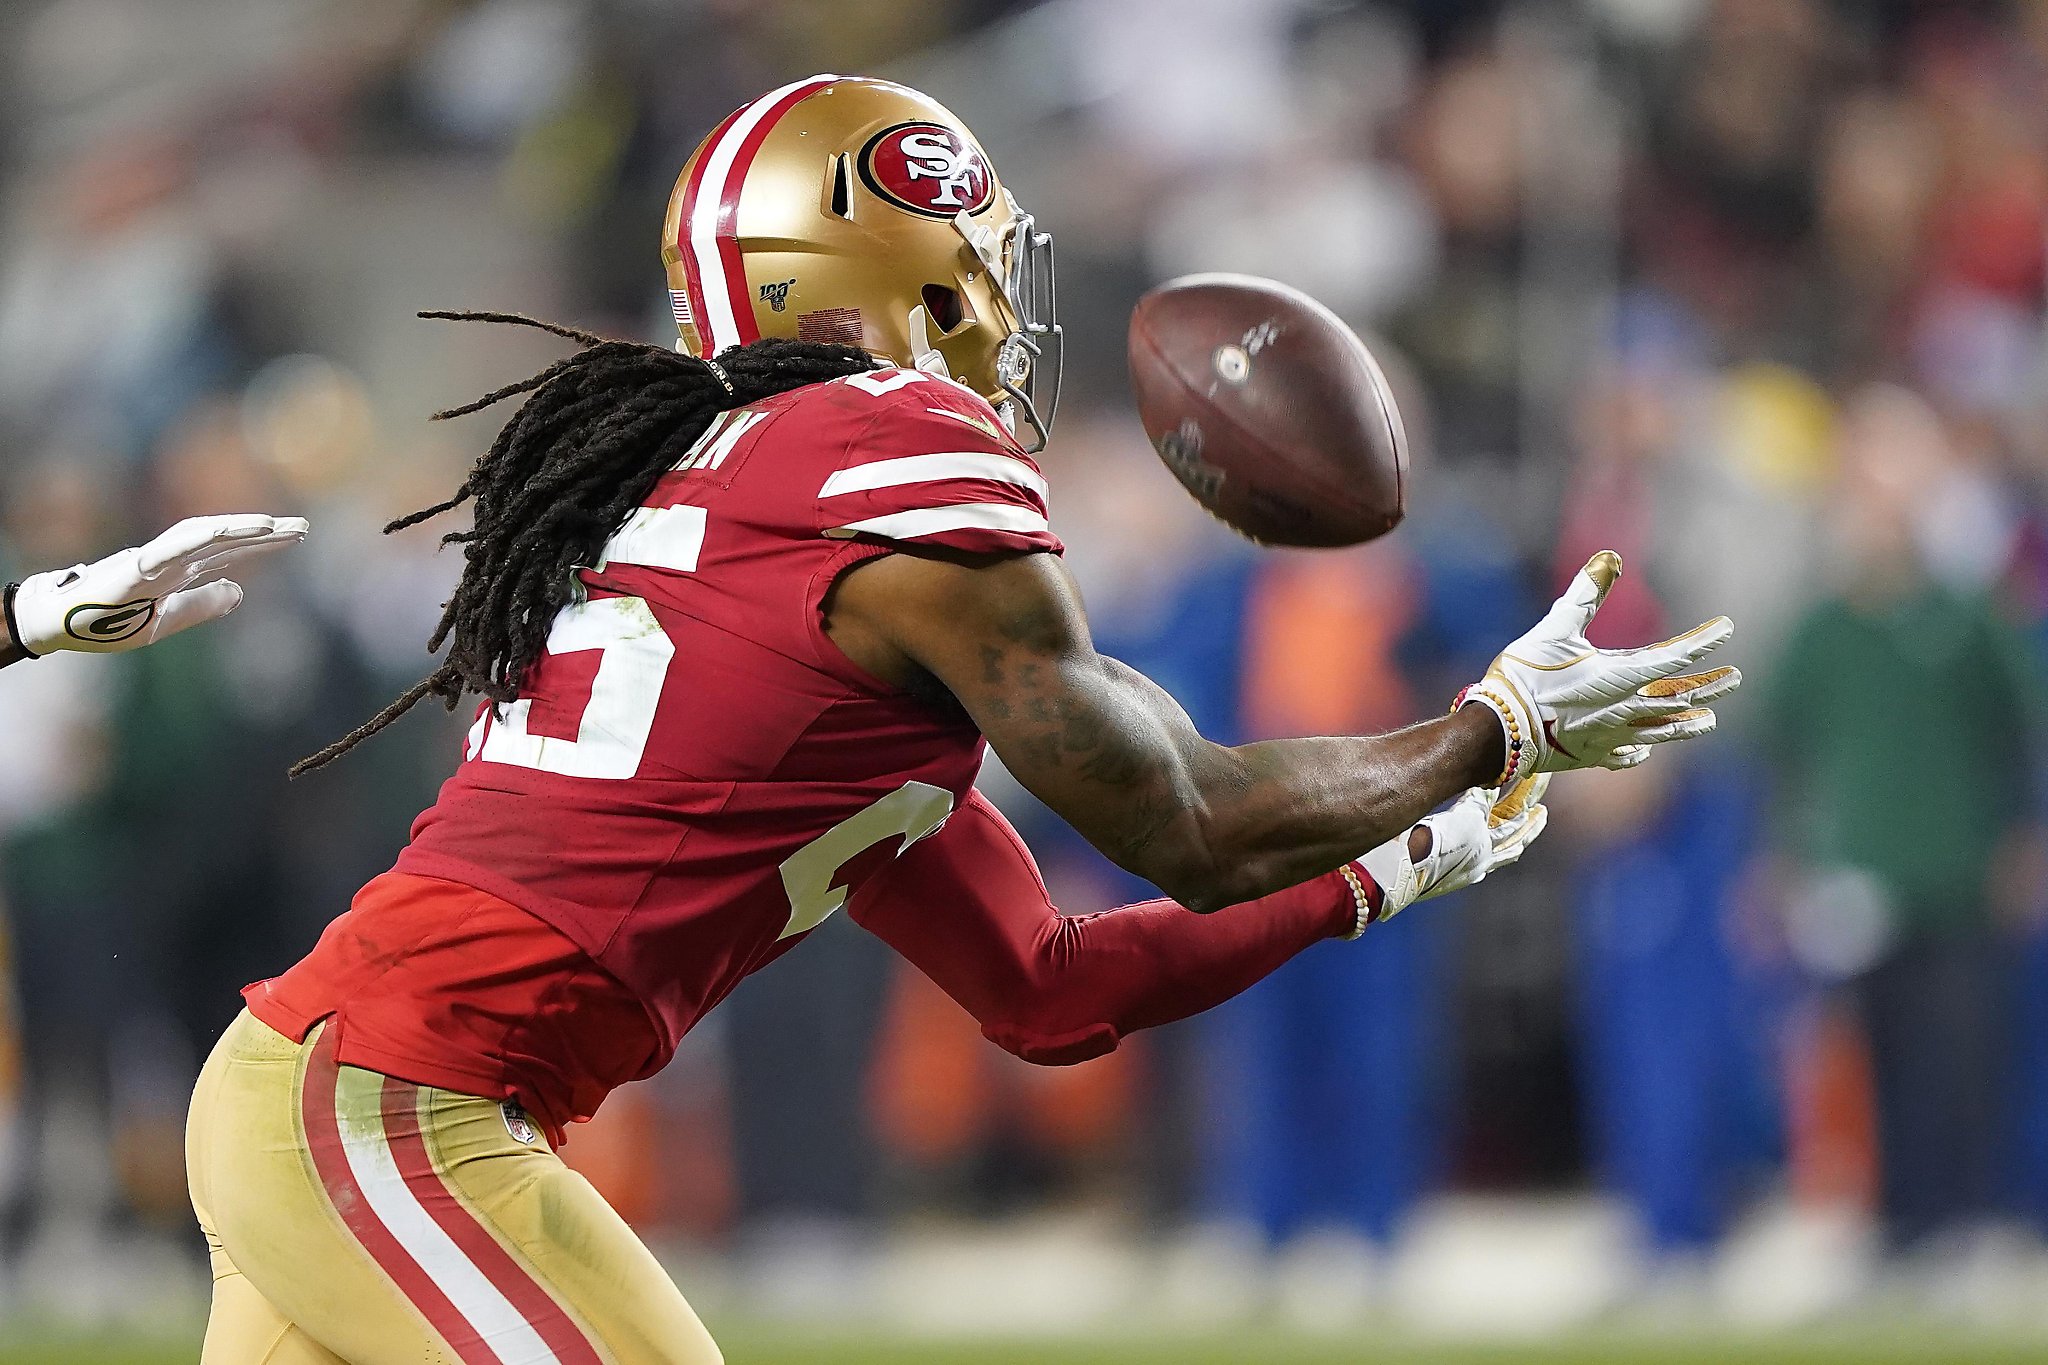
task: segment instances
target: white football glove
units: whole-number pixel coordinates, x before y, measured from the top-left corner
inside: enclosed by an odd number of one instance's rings
[[[39,574],[6,589],[6,621],[17,645],[33,657],[64,650],[94,653],[119,653],[143,647],[230,613],[244,600],[241,586],[225,576],[239,564],[304,540],[310,526],[306,520],[244,514],[185,519],[143,547],[127,549],[93,564]]]
[[[1477,703],[1492,708],[1506,729],[1508,760],[1499,785],[1506,787],[1532,774],[1589,767],[1628,768],[1645,761],[1654,745],[1709,734],[1717,720],[1706,704],[1732,693],[1742,680],[1738,670],[1728,666],[1688,675],[1687,670],[1733,636],[1733,622],[1720,616],[1668,641],[1635,649],[1601,651],[1588,643],[1584,633],[1622,569],[1620,555],[1604,549],[1592,557],[1540,623],[1498,655],[1482,680],[1461,693],[1458,705]]]
[[[1551,777],[1546,773],[1523,779],[1498,800],[1494,791],[1473,787],[1444,810],[1418,823],[1430,833],[1430,849],[1420,861],[1411,858],[1409,830],[1355,860],[1380,889],[1381,903],[1367,912],[1363,904],[1354,937],[1370,924],[1387,920],[1414,903],[1474,885],[1496,870],[1514,863],[1547,826],[1547,809],[1541,802]]]

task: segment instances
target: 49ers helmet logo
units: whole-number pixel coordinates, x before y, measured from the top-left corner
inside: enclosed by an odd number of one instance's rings
[[[993,177],[984,156],[955,130],[932,122],[907,122],[884,129],[867,142],[858,160],[862,180],[874,191],[898,207],[929,217],[949,220],[962,211],[974,213],[987,206],[993,195]]]

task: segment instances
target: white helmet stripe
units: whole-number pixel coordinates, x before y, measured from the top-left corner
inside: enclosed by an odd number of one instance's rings
[[[741,155],[753,133],[772,117],[777,117],[801,98],[840,79],[834,75],[819,75],[778,88],[744,108],[704,156],[692,213],[683,233],[704,297],[698,324],[703,329],[707,354],[750,340],[754,329],[741,321],[740,309],[747,309],[747,323],[751,322],[751,302],[745,295],[746,281],[742,272],[729,272],[718,245],[720,221],[737,210],[739,192],[753,155]]]

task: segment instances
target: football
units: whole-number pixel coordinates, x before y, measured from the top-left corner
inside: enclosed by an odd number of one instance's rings
[[[1297,289],[1268,279],[1232,274],[1200,274],[1173,280],[1146,293],[1132,315],[1128,338],[1129,365],[1141,422],[1162,460],[1194,497],[1217,517],[1254,541],[1273,545],[1327,547],[1362,543],[1391,531],[1404,515],[1407,450],[1402,421],[1383,372],[1359,337],[1330,310]]]

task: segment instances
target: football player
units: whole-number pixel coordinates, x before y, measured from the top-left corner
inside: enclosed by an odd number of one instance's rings
[[[1393,734],[1215,746],[1155,684],[1095,652],[1034,461],[1053,417],[1061,336],[1052,314],[1051,241],[997,179],[969,130],[930,98],[886,82],[823,76],[772,91],[721,122],[684,166],[663,243],[681,343],[675,351],[553,328],[582,347],[544,372],[455,413],[523,393],[525,402],[451,499],[397,525],[470,504],[464,571],[433,642],[447,661],[384,714],[308,764],[324,763],[422,698],[482,697],[463,758],[392,871],[370,883],[297,966],[255,986],[200,1077],[189,1127],[189,1175],[217,1277],[205,1362],[716,1362],[718,1351],[681,1294],[621,1219],[551,1149],[616,1086],[652,1074],[731,989],[842,909],[930,975],[1016,1055],[1053,1065],[1104,1055],[1127,1034],[1224,1001],[1312,943],[1342,938],[1512,861],[1542,827],[1541,784],[1556,769],[1639,764],[1657,745],[1706,733],[1734,670],[1690,671],[1731,632],[1725,619],[1643,650],[1596,651],[1583,633],[1620,564],[1604,553],[1444,716]],[[1094,915],[1061,917],[1017,835],[973,787],[986,748],[1101,850],[1173,897]]]
[[[4,587],[4,629],[0,629],[0,668],[55,652],[118,653],[140,648],[231,613],[244,599],[243,587],[226,576],[250,560],[304,540],[309,524],[303,519],[251,515],[224,515],[183,520],[144,546],[125,550],[92,564],[39,574]]]

